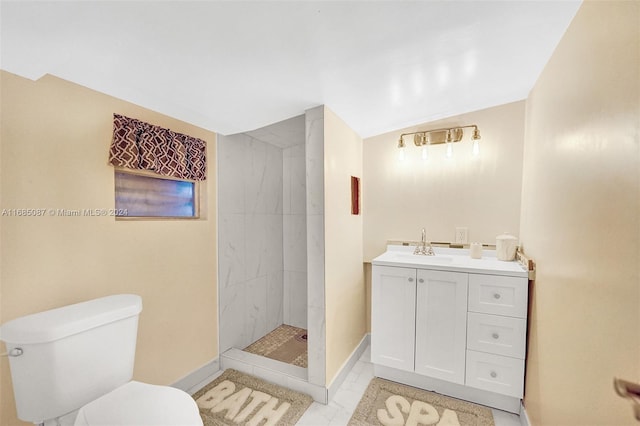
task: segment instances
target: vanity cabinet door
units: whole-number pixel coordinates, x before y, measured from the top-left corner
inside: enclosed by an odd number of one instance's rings
[[[372,269],[372,298],[371,319],[372,325],[371,342],[371,357],[373,363],[408,371],[414,371],[415,324],[416,270],[412,268],[391,267],[374,265]]]
[[[465,360],[466,342],[468,274],[464,273],[424,270],[418,270],[417,275],[416,326],[415,371],[420,374],[464,385],[465,377]]]

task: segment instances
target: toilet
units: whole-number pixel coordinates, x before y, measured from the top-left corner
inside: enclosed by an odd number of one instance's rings
[[[142,300],[138,295],[122,294],[96,299],[18,318],[0,326],[0,340],[4,341],[7,348],[18,417],[24,421],[40,424],[51,424],[86,426],[105,426],[128,425],[203,426],[196,403],[187,393],[175,388],[132,381],[137,334],[138,318],[142,308]]]

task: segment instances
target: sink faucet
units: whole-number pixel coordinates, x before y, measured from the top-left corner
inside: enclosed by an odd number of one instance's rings
[[[422,228],[421,240],[421,244],[417,245],[414,251],[414,255],[421,255],[434,256],[435,254],[432,247],[431,243],[426,241],[426,232],[424,228]],[[428,248],[427,246],[428,243]]]

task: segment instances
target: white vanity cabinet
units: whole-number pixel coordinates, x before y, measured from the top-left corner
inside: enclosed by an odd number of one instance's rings
[[[374,266],[372,280],[372,362],[401,370],[412,371],[449,381],[462,384],[465,378],[466,319],[468,274],[395,267]]]
[[[520,399],[523,395],[526,342],[528,287],[527,272],[514,262],[501,262],[491,258],[478,262],[471,261],[468,256],[446,256],[427,258],[403,254],[382,256],[374,259],[372,268],[371,341],[371,358],[377,376],[513,412],[519,412]]]

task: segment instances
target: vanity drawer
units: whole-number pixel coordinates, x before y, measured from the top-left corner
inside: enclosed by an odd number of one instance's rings
[[[518,398],[523,397],[524,379],[524,359],[519,359],[469,350],[468,349],[466,363],[466,379],[465,384],[468,386],[493,392]]]
[[[528,279],[516,277],[487,275],[473,274],[469,274],[469,279],[468,310],[474,312],[502,315],[522,318],[526,318],[527,314],[528,284]]]
[[[509,317],[469,312],[467,318],[467,348],[469,349],[501,355],[524,359],[525,355],[526,327],[526,320],[522,318]]]

